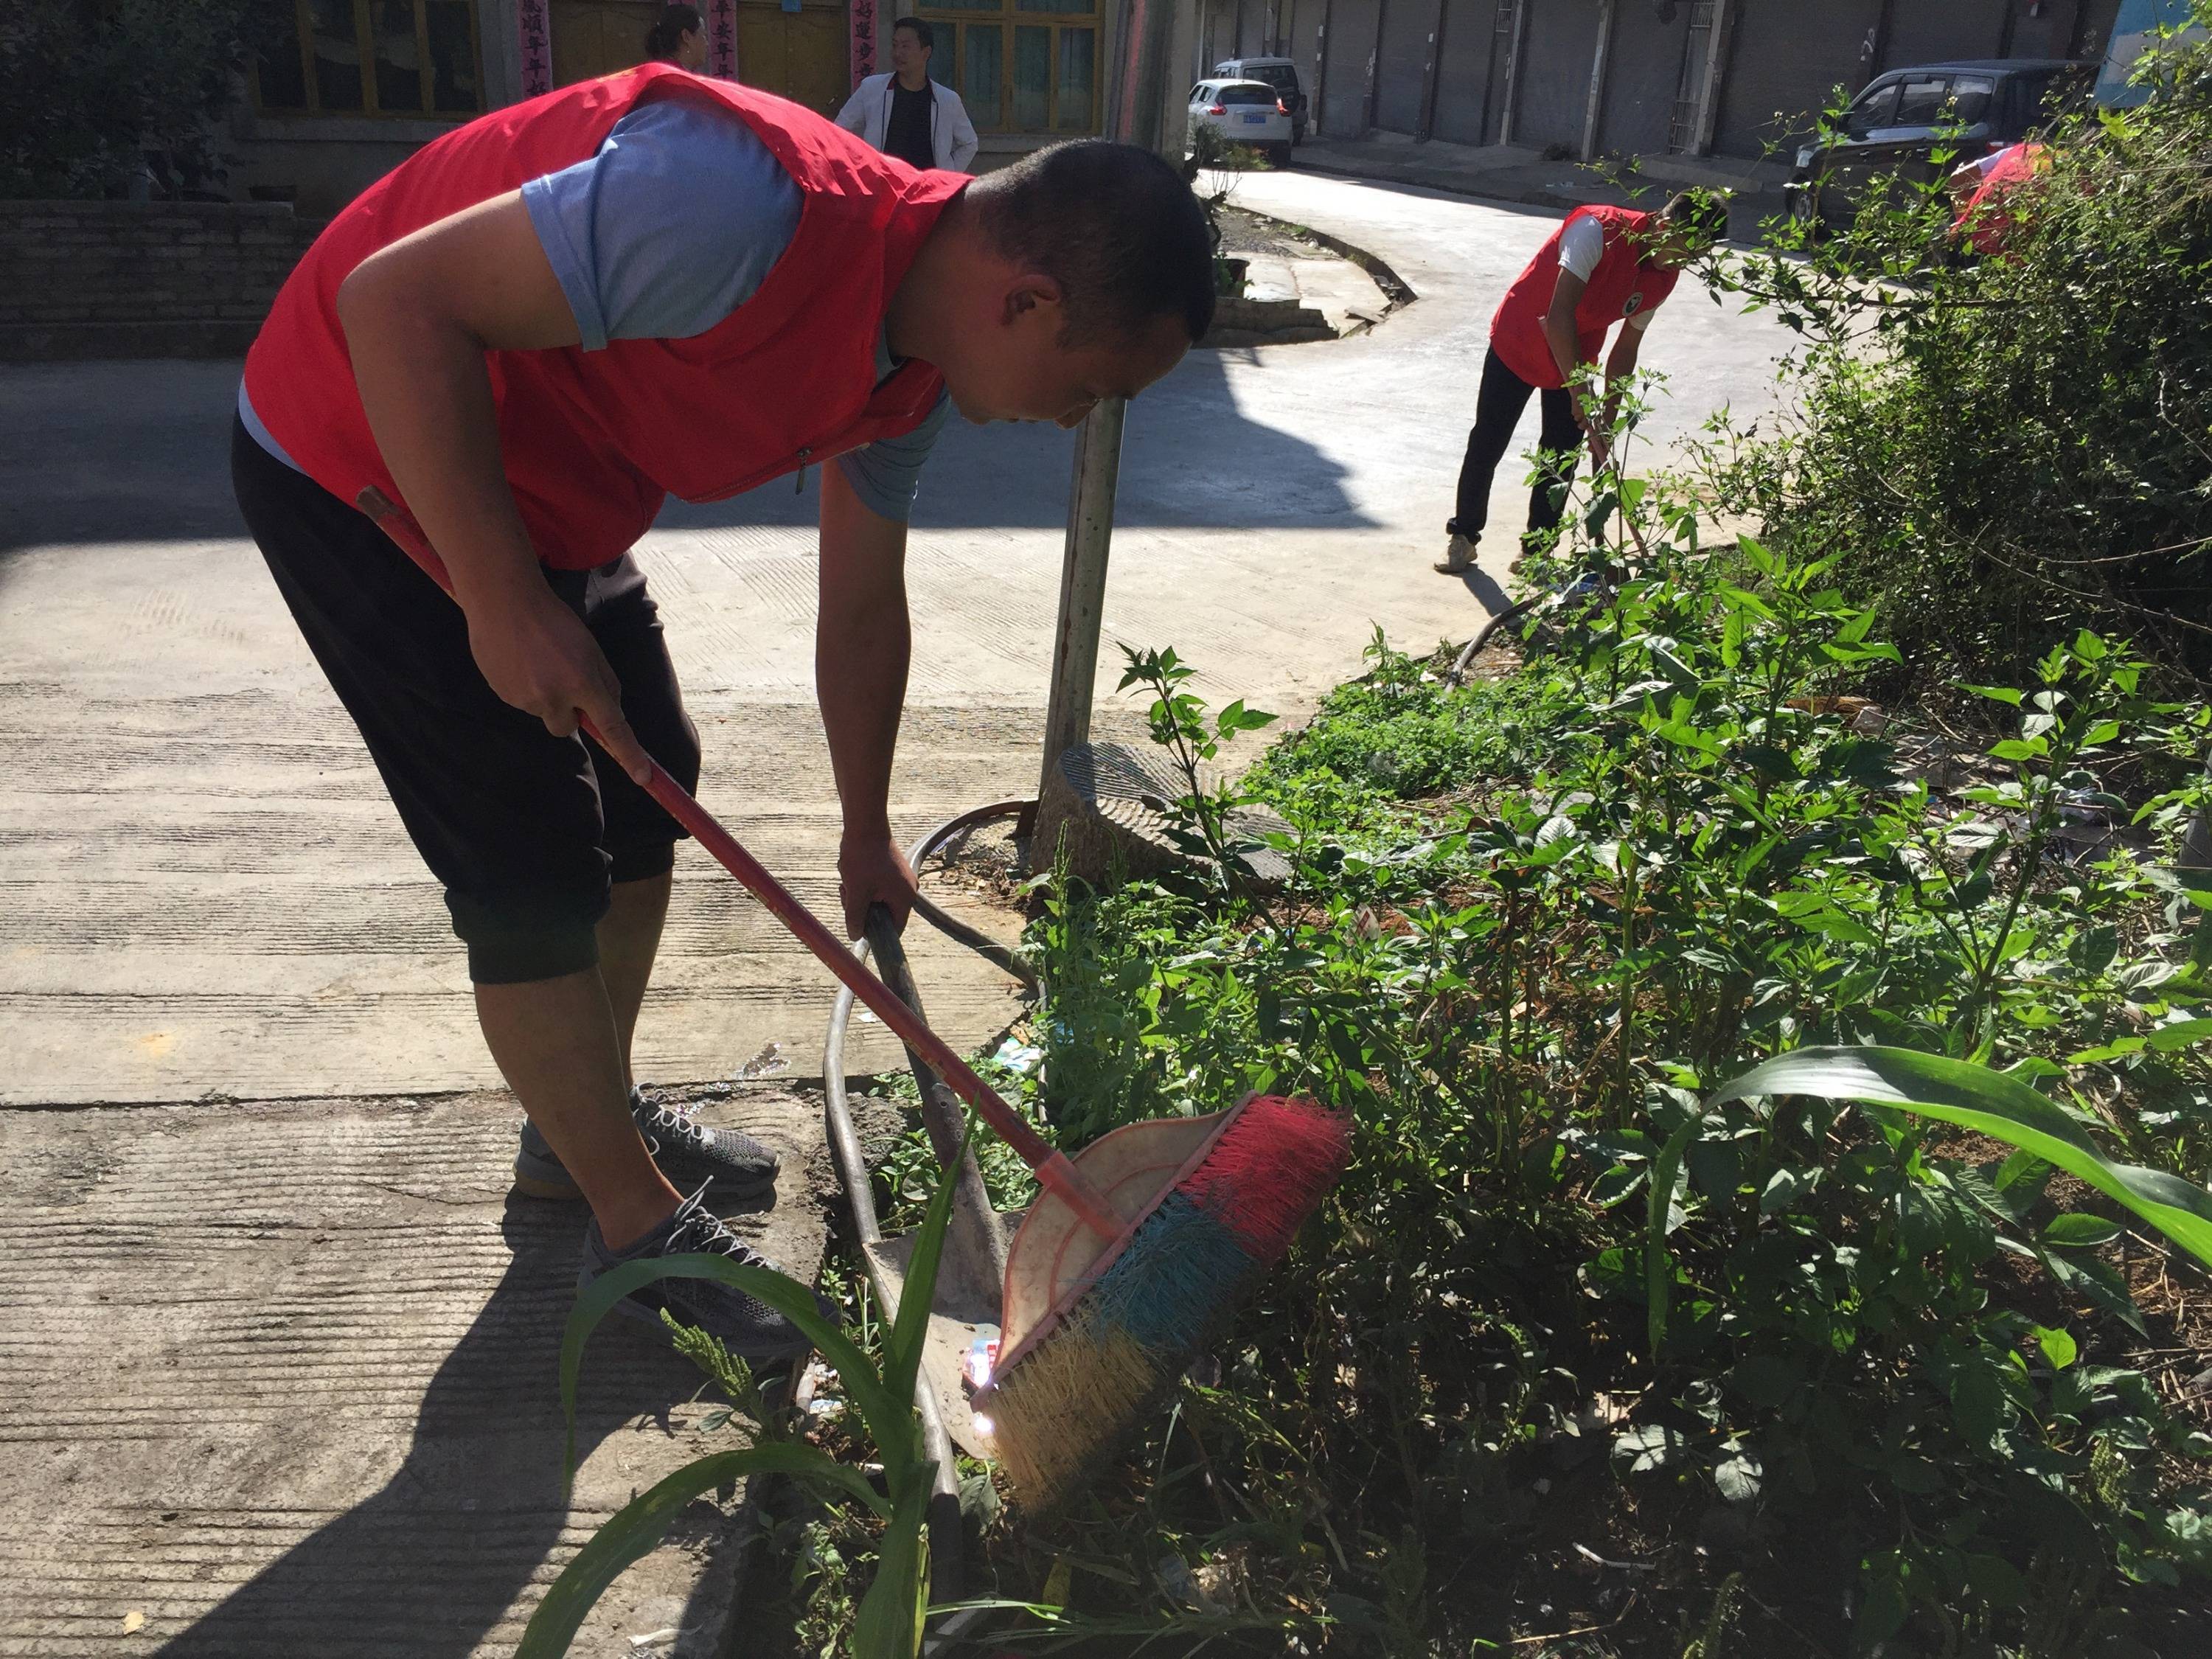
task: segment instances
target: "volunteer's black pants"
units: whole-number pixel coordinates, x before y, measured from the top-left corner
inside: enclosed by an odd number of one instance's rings
[[[410,836],[445,890],[455,933],[467,945],[471,977],[477,983],[524,982],[577,972],[597,962],[595,926],[608,907],[610,882],[641,879],[669,871],[680,827],[594,744],[580,737],[554,738],[538,719],[501,701],[474,663],[463,611],[366,516],[270,455],[236,422],[231,447],[234,488],[243,515],[313,653],[361,733]],[[643,575],[628,555],[589,571],[544,571],[549,586],[588,626],[620,680],[623,713],[645,748],[689,789],[696,788],[701,755]]]
[[[1458,484],[1455,514],[1446,530],[1477,542],[1484,527],[1494,475],[1534,388],[1509,368],[1493,349],[1486,353],[1478,395],[1476,421],[1470,433]],[[1567,490],[1577,466],[1583,438],[1573,416],[1571,395],[1565,388],[1547,388],[1540,392],[1540,472],[1529,501],[1528,529],[1547,531],[1559,523]]]

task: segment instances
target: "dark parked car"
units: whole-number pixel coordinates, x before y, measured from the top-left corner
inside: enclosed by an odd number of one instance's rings
[[[1939,166],[1932,157],[1939,149],[1951,153],[1944,170],[2019,142],[2090,96],[2097,65],[2057,60],[1964,60],[1893,70],[1875,79],[1853,100],[1841,123],[1799,150],[1793,175],[1784,189],[1792,216],[1833,229],[1847,226],[1870,179],[1892,173],[1914,183],[1935,182]]]

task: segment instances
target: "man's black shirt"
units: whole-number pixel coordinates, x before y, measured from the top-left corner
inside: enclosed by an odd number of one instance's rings
[[[927,82],[921,89],[910,91],[894,78],[890,84],[891,104],[885,132],[884,151],[920,169],[935,167],[932,129],[935,102],[934,87]]]

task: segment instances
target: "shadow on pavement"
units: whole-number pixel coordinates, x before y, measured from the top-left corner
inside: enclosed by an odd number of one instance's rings
[[[0,374],[0,498],[10,505],[0,525],[0,563],[11,550],[51,544],[241,538],[245,533],[231,495],[228,457],[239,362],[162,361],[23,366]],[[1352,506],[1344,465],[1304,439],[1267,422],[1267,409],[1244,405],[1265,392],[1265,374],[1249,376],[1232,390],[1223,351],[1192,351],[1170,375],[1133,405],[1122,464],[1118,518],[1131,527],[1363,527],[1373,522]],[[1046,425],[975,427],[954,418],[923,477],[915,528],[1056,527],[1065,523],[1073,436]],[[819,469],[809,469],[801,485],[789,477],[728,501],[696,506],[670,500],[659,528],[814,525],[818,511]]]
[[[158,1651],[167,1659],[463,1659],[476,1652],[568,1532],[568,1506],[561,1489],[562,1418],[556,1383],[560,1339],[573,1296],[582,1208],[509,1198],[501,1228],[513,1256],[500,1282],[428,1386],[406,1459],[381,1490],[301,1540]],[[700,1381],[696,1370],[641,1326],[611,1320],[587,1349],[579,1396],[579,1455],[629,1420],[689,1398]],[[701,1544],[725,1531],[719,1512],[705,1505],[675,1528]],[[730,1563],[708,1560],[706,1574],[728,1573]]]

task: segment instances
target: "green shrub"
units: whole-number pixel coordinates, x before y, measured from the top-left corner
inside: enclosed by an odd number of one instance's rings
[[[0,12],[0,198],[98,198],[119,195],[143,167],[143,151],[162,151],[185,187],[210,186],[221,176],[220,122],[232,105],[252,49],[278,39],[290,25],[291,8],[279,0],[11,0]]]
[[[1948,244],[1952,204],[1941,188],[1877,190],[1848,234],[1814,244],[1808,227],[1779,228],[1780,247],[1740,261],[1723,280],[1771,308],[1804,338],[1785,376],[1796,401],[1782,416],[1727,433],[1710,448],[1716,498],[1763,518],[1768,538],[1802,558],[1831,557],[1845,591],[1878,605],[1881,625],[1914,672],[1934,679],[1964,665],[1978,674],[2014,674],[2084,625],[2128,636],[2163,666],[2212,679],[2212,310],[2203,301],[2212,286],[2212,49],[2198,46],[2165,61],[2160,94],[2133,111],[2074,117],[2052,135],[2054,167],[2016,193],[2002,257],[1963,260]]]
[[[2050,1164],[1882,1109],[1709,1091],[1758,1063],[1820,1043],[1899,1042],[2008,1066],[2078,1140],[2200,1182],[2212,1164],[2212,986],[2185,946],[2197,910],[2157,865],[2197,799],[2205,710],[2155,701],[2134,657],[2087,633],[2041,659],[2026,687],[1980,689],[2003,725],[1947,793],[1905,772],[1897,747],[1821,702],[1895,663],[1828,563],[1801,563],[1754,542],[1715,553],[1681,521],[1645,574],[1593,610],[1549,624],[1553,644],[1501,685],[1457,690],[1392,652],[1252,775],[1251,787],[1292,821],[1291,890],[1265,902],[1205,880],[1054,889],[1030,940],[1044,971],[1045,1096],[1067,1145],[1134,1117],[1216,1108],[1248,1089],[1307,1091],[1357,1112],[1358,1156],[1328,1212],[1226,1342],[1221,1388],[1186,1389],[1182,1424],[1235,1512],[1180,1535],[1184,1557],[1242,1561],[1252,1610],[1297,1623],[1296,1607],[1328,1607],[1345,1651],[1457,1651],[1540,1630],[1514,1587],[1468,1584],[1452,1565],[1475,1555],[1524,1577],[1560,1504],[1578,1537],[1658,1562],[1650,1593],[1691,1618],[1727,1591],[1697,1541],[1785,1619],[1850,1602],[1859,1652],[1913,1630],[1957,1651],[2088,1653],[2161,1586],[2202,1582],[2211,1444],[2124,1352],[2151,1328],[2113,1255],[2117,1212],[2091,1194],[2063,1199]],[[1139,1574],[1155,1566],[1182,1454],[1172,1437],[1146,1451],[1162,1481],[1136,1510],[1105,1512],[1073,1547]],[[2123,775],[2148,841],[2078,848],[2065,831],[2088,770]],[[1328,1538],[1369,1541],[1339,1562]]]

